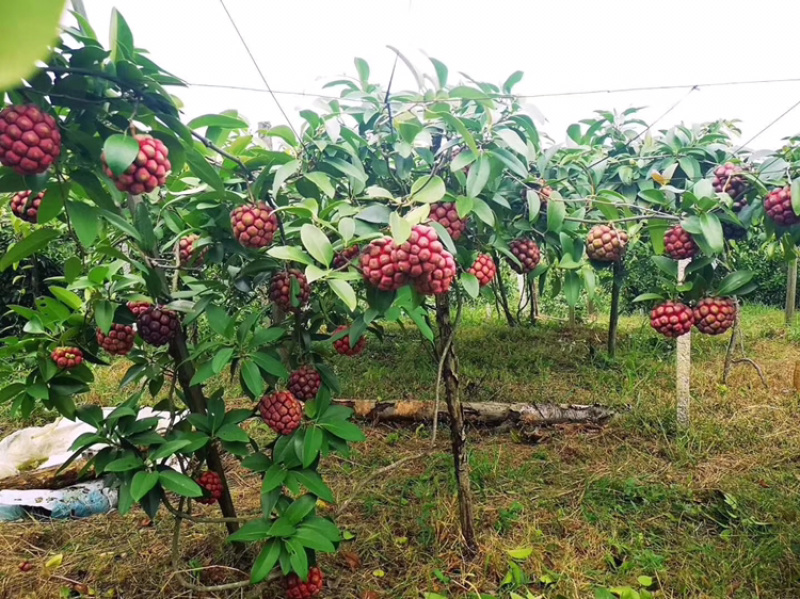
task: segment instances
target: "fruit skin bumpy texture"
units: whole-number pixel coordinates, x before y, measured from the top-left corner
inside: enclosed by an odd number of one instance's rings
[[[680,225],[676,226],[668,230],[664,239],[666,253],[671,259],[680,260],[694,257],[698,253],[699,249],[689,233],[683,229]]]
[[[287,591],[286,595],[287,599],[309,599],[320,595],[322,591],[324,582],[324,577],[322,572],[317,566],[309,568],[308,579],[304,582],[294,573],[289,574],[286,578],[286,585]]]
[[[99,345],[107,352],[113,355],[127,355],[133,347],[136,333],[134,329],[131,325],[113,324],[107,334],[100,329],[97,329],[96,338]]]
[[[370,243],[361,257],[361,268],[363,277],[368,283],[382,291],[391,291],[399,289],[407,283],[407,276],[400,271],[397,255],[397,247],[393,240],[387,237]]]
[[[158,346],[164,345],[171,341],[175,336],[180,325],[178,315],[172,311],[159,306],[157,307],[151,307],[140,314],[137,320],[137,327],[140,335],[144,341],[151,345]]]
[[[746,199],[735,201],[747,191],[747,180],[742,174],[745,170],[740,166],[729,162],[724,165],[718,167],[714,172],[714,177],[712,184],[715,192],[719,193],[726,192],[734,201],[733,211],[740,211],[746,203]]]
[[[651,325],[655,330],[664,335],[671,338],[675,338],[688,333],[693,325],[693,313],[691,308],[679,302],[668,301],[663,304],[658,306],[651,311]]]
[[[735,323],[736,311],[736,305],[734,301],[728,298],[712,298],[705,298],[698,303],[693,310],[694,324],[698,329],[702,333],[710,335],[718,335],[723,333],[732,327]]]
[[[212,471],[205,471],[196,481],[201,488],[203,488],[206,496],[201,498],[197,498],[196,501],[200,503],[209,505],[214,503],[222,497],[224,487],[221,479],[217,473]]]
[[[333,262],[333,268],[338,270],[351,263],[356,264],[360,252],[360,248],[358,245],[354,245],[345,249],[335,255]]]
[[[366,346],[367,339],[363,335],[352,348],[350,345],[350,336],[348,334],[334,341],[333,343],[335,351],[341,355],[354,356],[361,354]],[[342,325],[333,332],[333,337],[349,329],[349,327]]]
[[[491,283],[494,279],[496,275],[496,266],[491,256],[487,254],[480,254],[468,271],[468,273],[473,274],[478,280],[480,286],[483,287]]]
[[[264,202],[259,202],[253,205],[241,206],[234,209],[231,213],[231,223],[234,236],[242,246],[256,249],[268,246],[273,242],[275,233],[278,229],[278,220],[272,209]]]
[[[781,189],[777,189],[770,192],[765,200],[764,205],[765,210],[770,219],[780,226],[788,227],[796,224],[800,222],[800,218],[794,212],[792,208],[791,197],[791,191],[789,186]]]
[[[151,136],[142,134],[134,136],[139,145],[139,152],[131,165],[119,176],[115,175],[108,166],[104,154],[102,158],[105,172],[115,183],[118,190],[135,195],[153,191],[157,188],[164,185],[167,177],[171,170],[171,164],[168,158],[169,151],[162,141]]]
[[[591,229],[587,237],[586,245],[586,249],[589,259],[599,262],[618,262],[623,257],[628,240],[627,232],[618,230],[607,225],[597,225]]]
[[[509,263],[512,269],[519,274],[524,274],[533,271],[539,264],[541,257],[540,249],[534,240],[527,239],[518,239],[513,241],[508,245],[511,252],[520,262],[521,266],[511,261]]]
[[[191,234],[182,238],[179,242],[179,262],[182,267],[190,266],[194,266],[198,267],[203,265],[207,254],[210,248],[206,246],[198,250],[195,249],[195,244],[200,240],[200,236],[196,234]]]
[[[11,202],[11,209],[13,214],[22,220],[35,224],[38,220],[38,213],[40,206],[46,192],[42,192],[31,198],[31,191],[22,191],[13,196]]]
[[[435,203],[431,205],[430,218],[431,220],[440,224],[447,230],[453,240],[456,241],[460,239],[466,230],[469,218],[460,219],[458,215],[455,203],[449,202],[442,203]]]
[[[19,174],[25,176],[43,173],[56,161],[61,151],[61,135],[55,119],[34,105],[20,105],[5,107],[0,113],[0,163],[11,168]]]
[[[302,419],[302,406],[298,399],[289,391],[279,391],[274,393],[264,395],[261,399],[258,406],[262,418],[269,427],[279,435],[290,435],[301,425]]]
[[[298,313],[309,300],[310,296],[310,287],[304,274],[296,269],[290,269],[287,271],[281,271],[275,274],[271,281],[269,294],[272,301],[279,307],[286,312],[294,311]],[[292,306],[292,281],[296,279],[299,289],[297,296],[297,306]]]
[[[59,347],[52,352],[51,357],[57,366],[62,369],[70,369],[80,366],[83,362],[83,355],[80,349],[73,347]]]
[[[300,368],[291,374],[288,383],[288,389],[298,400],[307,401],[315,398],[321,386],[321,378],[318,372],[311,366],[305,365]]]

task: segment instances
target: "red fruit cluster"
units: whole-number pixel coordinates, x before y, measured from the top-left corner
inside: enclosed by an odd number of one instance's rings
[[[685,305],[679,302],[668,301],[663,304],[658,306],[651,311],[651,326],[660,333],[668,337],[674,338],[685,334],[689,332],[693,324],[693,316],[692,309]]]
[[[23,220],[32,223],[36,223],[38,219],[38,212],[45,193],[44,191],[31,198],[31,191],[23,191],[13,195],[10,207],[14,215]]]
[[[144,301],[127,301],[127,306],[132,313],[137,317],[152,308],[154,306],[150,302]]]
[[[161,346],[166,344],[174,338],[180,326],[180,321],[176,312],[164,308],[160,306],[152,306],[140,314],[137,320],[137,327],[140,335],[145,342],[155,346]]]
[[[362,336],[351,348],[349,334],[334,341],[333,345],[336,352],[341,355],[354,356],[361,354],[366,346],[367,340],[365,336]],[[340,326],[334,331],[332,337],[350,329],[347,325]]]
[[[321,386],[321,379],[320,375],[316,369],[309,365],[304,365],[290,375],[288,383],[288,389],[298,400],[305,401],[310,400],[315,398]]]
[[[400,271],[409,277],[417,291],[424,294],[436,295],[448,292],[456,275],[456,266],[453,256],[445,249],[436,232],[432,227],[424,225],[415,225],[412,230],[411,237],[397,249],[397,258]]]
[[[794,212],[792,208],[791,197],[791,191],[789,187],[777,189],[769,193],[764,203],[764,207],[767,214],[777,225],[786,227],[794,225],[800,222],[800,218]]]
[[[454,241],[458,241],[466,230],[469,218],[459,218],[455,203],[449,202],[431,204],[430,219],[442,225],[448,232]]]
[[[135,195],[139,195],[146,192],[150,192],[164,185],[167,177],[171,170],[171,164],[168,158],[169,151],[162,141],[149,135],[142,134],[134,136],[139,145],[139,152],[131,165],[119,176],[115,175],[107,165],[105,154],[101,156],[105,172],[115,183],[118,190]]]
[[[691,258],[695,256],[699,250],[697,245],[689,233],[683,229],[680,225],[676,225],[667,231],[664,238],[665,250],[666,254],[672,259],[679,260]]]
[[[269,295],[272,301],[285,312],[293,311],[298,313],[310,298],[310,286],[304,274],[296,269],[290,269],[287,271],[280,271],[273,276],[270,284]],[[296,279],[299,290],[297,297],[297,306],[292,305],[292,281]]]
[[[724,165],[718,167],[714,172],[714,177],[712,184],[715,192],[719,193],[726,192],[734,201],[745,193],[747,189],[747,180],[741,174],[745,170],[740,166],[729,162]],[[746,200],[734,203],[734,210],[741,210],[746,202]]]
[[[135,339],[136,333],[132,325],[113,324],[107,334],[100,329],[97,329],[96,338],[99,345],[107,352],[113,355],[127,355],[133,347]]]
[[[216,472],[210,471],[205,471],[196,481],[199,486],[204,490],[204,496],[195,500],[199,503],[210,505],[219,500],[222,496],[224,488],[221,477]]]
[[[234,209],[230,216],[234,236],[241,245],[256,249],[268,246],[272,243],[275,233],[278,229],[278,220],[272,209],[263,202],[259,202],[253,205],[241,206]]]
[[[34,105],[8,106],[0,112],[0,162],[5,166],[12,167],[20,176],[33,175],[45,172],[61,153],[61,136],[55,119]]]
[[[360,252],[360,247],[356,244],[337,253],[334,258],[333,263],[334,270],[343,268],[350,263],[355,263]]]
[[[532,239],[518,239],[513,241],[509,244],[509,248],[512,253],[520,262],[521,266],[509,260],[511,268],[519,274],[522,274],[533,271],[539,263],[541,258],[541,253],[537,244]]]
[[[83,355],[80,349],[73,347],[57,347],[51,354],[51,358],[60,369],[70,369],[80,366],[83,362]]]
[[[274,393],[264,395],[260,401],[258,407],[262,418],[271,429],[280,435],[290,435],[300,426],[302,419],[302,405],[294,395],[289,391],[279,391]]]
[[[591,229],[587,237],[586,244],[586,249],[589,259],[598,262],[616,262],[620,261],[625,251],[628,240],[627,233],[607,225],[597,225]]]
[[[179,242],[179,262],[182,267],[191,266],[199,266],[203,265],[206,256],[209,250],[209,246],[205,246],[198,251],[196,251],[195,245],[200,238],[198,234],[191,234],[182,238]]]
[[[736,313],[736,305],[731,299],[714,297],[702,299],[695,307],[693,311],[694,324],[702,334],[717,335],[721,334],[732,327],[735,321]]]
[[[286,595],[287,599],[309,599],[317,596],[322,592],[324,581],[324,577],[322,571],[316,566],[309,568],[308,578],[306,582],[302,581],[297,574],[293,573],[289,574],[286,578],[286,583],[287,591]]]
[[[480,254],[474,263],[467,272],[474,275],[478,280],[481,287],[488,285],[493,281],[496,275],[496,266],[491,256],[487,254]]]
[[[362,276],[368,283],[382,291],[392,291],[403,287],[407,282],[407,276],[401,272],[397,252],[397,246],[391,238],[387,237],[382,239],[378,239],[370,243],[361,257],[361,264]]]

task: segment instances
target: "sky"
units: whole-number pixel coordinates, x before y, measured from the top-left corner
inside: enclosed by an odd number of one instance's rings
[[[742,144],[800,99],[800,82],[698,88],[689,93],[693,84],[800,78],[795,38],[784,25],[800,21],[800,3],[783,0],[673,0],[669,3],[641,0],[369,0],[83,0],[91,22],[101,39],[107,41],[111,10],[115,6],[130,24],[137,47],[147,48],[153,61],[190,83],[266,88],[223,8],[224,1],[273,91],[324,93],[323,84],[344,75],[355,76],[354,56],[368,60],[373,79],[388,83],[395,55],[386,45],[396,46],[422,71],[434,74],[427,56],[435,57],[449,66],[451,81],[462,71],[475,79],[500,84],[516,69],[526,73],[513,92],[528,95],[685,84],[681,89],[532,98],[525,100],[547,119],[538,126],[558,143],[564,141],[567,127],[599,110],[644,106],[643,117],[649,124],[678,102],[675,108],[655,124],[657,128],[724,118],[741,120]],[[274,100],[266,93],[192,86],[173,91],[183,101],[186,118],[236,108],[254,127],[259,121],[286,122]],[[762,150],[780,147],[782,138],[800,132],[800,106],[762,134],[749,147]],[[315,98],[279,93],[277,99],[295,126],[300,124],[299,110],[315,107]],[[392,86],[396,89],[412,89],[414,79],[400,63]]]

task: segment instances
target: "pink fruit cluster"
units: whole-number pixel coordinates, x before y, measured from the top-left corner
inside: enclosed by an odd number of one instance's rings
[[[431,205],[430,216],[430,220],[438,223],[444,227],[454,241],[459,240],[465,232],[468,224],[469,218],[459,218],[455,203],[449,202],[435,203]]]
[[[13,214],[24,221],[35,224],[38,220],[38,213],[40,206],[46,192],[42,192],[32,197],[31,191],[23,191],[13,195],[10,206]]]
[[[291,435],[302,423],[302,405],[290,391],[279,391],[274,393],[264,395],[259,402],[258,408],[262,418],[269,427],[279,435]]]
[[[349,334],[343,336],[332,343],[336,352],[341,355],[354,356],[361,354],[366,346],[367,340],[365,336],[360,337],[353,347],[351,347]],[[347,325],[340,326],[334,331],[332,337],[350,329]]]
[[[0,163],[13,169],[22,176],[39,174],[45,172],[61,153],[61,135],[55,119],[34,105],[18,105],[4,108],[0,113]]]
[[[786,227],[794,225],[800,222],[800,218],[793,211],[791,199],[791,189],[787,187],[770,192],[764,202],[764,207],[766,212],[770,219],[780,226]]]
[[[665,252],[669,257],[675,260],[681,260],[694,257],[698,253],[699,248],[689,233],[678,224],[667,231],[664,238]]]
[[[166,178],[171,170],[171,164],[168,158],[169,151],[162,141],[149,135],[139,134],[134,139],[139,143],[139,152],[131,165],[119,176],[115,175],[107,164],[105,154],[101,156],[105,172],[114,182],[118,190],[134,195],[151,192],[165,184]]]
[[[702,333],[710,335],[719,335],[730,329],[735,322],[737,308],[735,302],[729,298],[709,297],[701,300],[693,309],[679,302],[668,301],[658,306],[651,311],[651,326],[660,333],[668,337],[677,337],[688,333],[693,325]]]
[[[496,266],[491,256],[487,254],[481,254],[472,265],[467,272],[474,275],[478,280],[480,286],[483,287],[491,283],[494,279],[496,275]]]
[[[70,369],[79,366],[83,363],[83,355],[80,349],[73,347],[58,347],[52,352],[51,357],[57,366],[62,369]]]
[[[230,216],[234,236],[240,244],[246,247],[258,249],[270,245],[278,228],[278,220],[272,209],[264,202],[259,202],[253,205],[241,206],[234,209]]]
[[[536,242],[530,239],[518,239],[513,241],[508,245],[511,252],[519,261],[521,265],[511,261],[509,263],[512,269],[519,274],[524,274],[533,271],[538,265],[541,259],[541,252]]]

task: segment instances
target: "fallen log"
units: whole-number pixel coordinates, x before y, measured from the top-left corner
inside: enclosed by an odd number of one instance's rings
[[[614,414],[613,410],[601,405],[500,403],[501,402],[464,402],[464,413],[466,421],[475,426],[493,427],[510,425],[522,427],[541,426],[551,426],[561,424],[588,424],[601,425],[606,423]],[[434,403],[415,400],[390,400],[335,399],[334,403],[352,408],[358,419],[374,422],[403,423],[415,423],[432,422],[434,418]],[[447,409],[441,408],[438,413],[439,422],[449,420]]]

